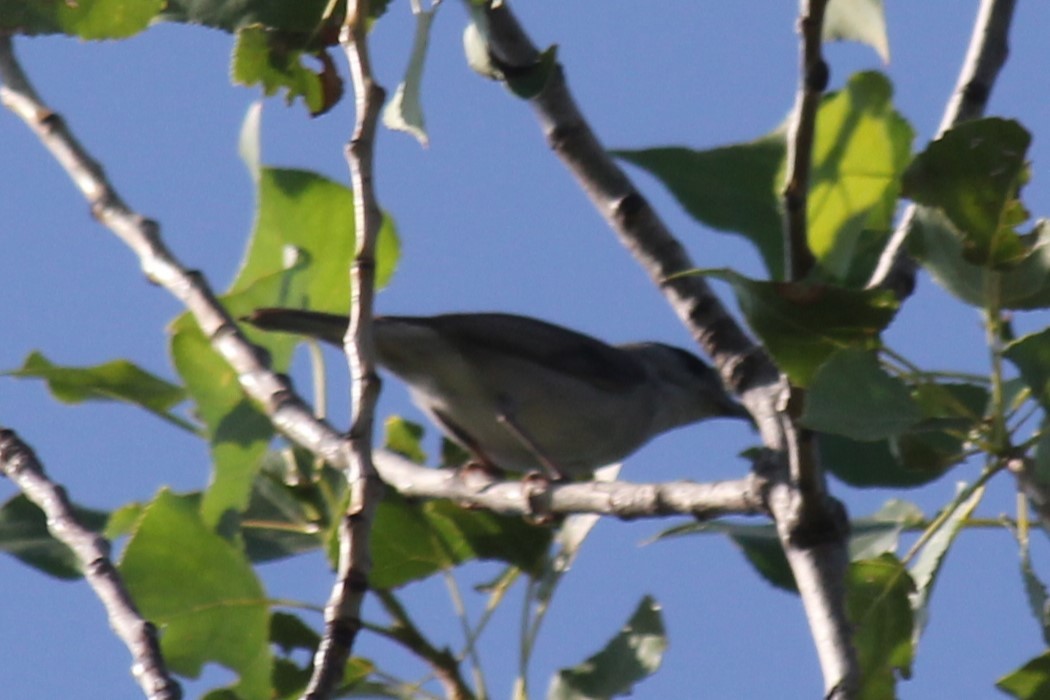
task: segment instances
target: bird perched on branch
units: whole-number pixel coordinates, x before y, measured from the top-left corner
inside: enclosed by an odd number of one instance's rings
[[[377,316],[373,326],[378,362],[408,385],[413,400],[447,436],[467,450],[483,465],[522,472],[541,470],[553,478],[585,477],[596,468],[622,460],[660,433],[711,417],[751,417],[725,393],[717,373],[689,351],[655,342],[613,346],[581,333],[532,318],[500,313],[465,313],[427,317]],[[294,333],[316,338],[341,347],[349,319],[343,316],[291,309],[263,308],[244,319],[260,329]]]

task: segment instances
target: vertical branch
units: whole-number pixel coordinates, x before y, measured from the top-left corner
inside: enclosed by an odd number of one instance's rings
[[[763,349],[750,339],[700,277],[675,275],[696,266],[681,245],[627,176],[608,154],[574,101],[561,66],[545,67],[536,48],[504,1],[485,5],[482,26],[491,59],[504,76],[543,78],[542,89],[529,99],[553,152],[560,158],[627,249],[651,277],[697,341],[714,360],[727,384],[739,393],[758,422],[764,444],[769,448],[759,474],[773,482],[765,495],[798,587],[823,670],[827,698],[854,697],[859,676],[858,661],[851,644],[851,628],[845,608],[846,535],[849,527],[844,508],[827,493],[814,453],[811,435],[798,429],[789,413],[798,407],[783,378]],[[827,73],[818,49],[825,2],[812,1],[815,10],[804,16],[803,29],[809,48],[809,73],[800,115],[810,135],[796,144],[802,166],[807,169],[812,140],[812,122]],[[804,242],[805,219],[799,228]],[[805,183],[797,191],[804,200]]]
[[[32,450],[12,430],[0,429],[0,471],[16,483],[26,497],[45,512],[49,533],[72,550],[84,573],[85,578],[104,605],[110,625],[133,656],[132,672],[148,700],[177,700],[183,696],[180,687],[168,673],[160,651],[155,627],[139,613],[109,555],[109,542],[80,524],[63,489],[48,478]]]
[[[375,369],[374,341],[372,335],[376,243],[382,216],[374,191],[373,166],[375,132],[385,92],[373,79],[367,44],[368,0],[350,0],[340,38],[348,60],[355,95],[356,124],[346,154],[351,173],[355,216],[356,248],[351,270],[351,319],[343,342],[352,380],[352,424],[350,429],[348,478],[350,499],[340,530],[340,549],[337,579],[325,610],[325,632],[315,657],[313,674],[304,698],[317,699],[330,697],[342,678],[346,662],[361,625],[361,608],[368,585],[371,562],[369,541],[374,513],[382,494],[382,484],[373,464],[372,443],[375,403],[381,386]]]
[[[1008,37],[1017,0],[982,0],[976,18],[966,56],[961,68],[953,93],[946,106],[938,131],[938,136],[959,123],[983,116],[995,82],[1008,56]],[[915,264],[903,254],[903,247],[917,213],[916,205],[910,204],[890,239],[868,284],[868,288],[883,287],[891,289],[901,298],[908,296],[914,287]]]
[[[821,50],[824,15],[828,0],[802,0],[798,29],[800,36],[800,78],[797,98],[787,142],[788,174],[782,194],[784,211],[785,274],[789,280],[800,280],[807,276],[816,262],[808,244],[807,203],[817,108],[828,81],[829,71]]]

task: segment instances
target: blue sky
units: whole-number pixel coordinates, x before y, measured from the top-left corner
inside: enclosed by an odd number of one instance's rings
[[[376,303],[380,312],[423,314],[457,310],[502,310],[538,316],[616,342],[650,339],[686,345],[689,339],[652,286],[604,225],[543,141],[528,106],[468,70],[461,50],[464,10],[447,1],[437,17],[423,88],[431,147],[424,151],[405,134],[380,133],[377,184],[381,202],[396,220],[404,244],[400,270]],[[185,265],[202,270],[219,289],[233,277],[252,220],[252,185],[235,149],[241,119],[258,92],[228,84],[229,35],[197,27],[159,26],[129,41],[93,44],[55,37],[15,42],[25,68],[51,106],[62,113],[134,209],[160,221],[167,243]],[[607,147],[686,145],[700,148],[753,139],[780,124],[792,105],[796,78],[795,3],[652,4],[532,2],[514,8],[538,44],[556,43],[576,98]],[[662,603],[671,639],[663,670],[636,689],[635,698],[817,697],[822,684],[800,604],[759,579],[731,544],[715,537],[638,545],[670,522],[622,523],[602,522],[556,599],[533,665],[532,688],[541,697],[552,671],[594,653],[648,593]],[[146,283],[129,251],[91,219],[85,204],[27,129],[6,111],[0,118],[0,207],[5,245],[0,368],[15,368],[33,348],[64,364],[92,364],[124,356],[163,376],[172,376],[163,328],[181,309],[165,292]],[[150,498],[162,483],[187,491],[204,485],[208,458],[198,442],[144,414],[120,406],[61,407],[37,383],[6,380],[0,386],[0,424],[16,429],[79,503],[102,508]],[[994,696],[993,681],[1043,651],[1044,643],[1026,608],[1012,539],[1003,531],[964,535],[940,581],[912,681],[899,685],[901,698]],[[83,582],[60,584],[4,556],[0,561],[6,600],[0,607],[0,646],[11,651],[0,665],[0,685],[10,697],[137,698],[126,653],[109,631],[100,606]],[[895,85],[897,108],[913,123],[920,148],[935,130],[967,45],[975,2],[889,3],[890,66],[864,46],[838,45],[828,48],[833,90],[858,69],[885,69]],[[1035,132],[1026,202],[1036,216],[1050,213],[1050,146],[1039,128],[1050,123],[1044,48],[1050,5],[1019,3],[1009,62],[994,92],[989,113],[1019,119]],[[982,372],[987,367],[979,318],[925,278],[886,337],[895,348],[924,367]],[[741,425],[707,424],[663,437],[627,462],[623,476],[636,481],[733,478],[747,469],[737,454],[752,437]],[[353,122],[349,101],[319,120],[269,99],[263,113],[263,162],[317,170],[345,181],[342,148]],[[647,175],[631,173],[703,267],[730,266],[761,275],[759,259],[742,239],[698,227]],[[412,31],[406,3],[395,3],[372,36],[379,80],[393,90],[406,62]],[[893,496],[914,500],[930,511],[978,471],[973,464],[921,491],[898,493],[833,487],[855,516],[869,513]],[[324,601],[331,580],[323,562],[316,557],[263,570],[272,595]],[[507,696],[516,660],[513,644],[517,610],[510,609],[493,624],[503,629],[483,652],[494,697]],[[407,600],[439,641],[451,606],[442,583],[413,588]],[[991,517],[1015,510],[1010,482],[995,483],[979,514]],[[418,417],[401,388],[388,381],[380,411]],[[380,659],[397,652],[364,635],[356,651]],[[1047,547],[1037,538],[1037,568],[1050,577]],[[333,360],[333,393],[346,385],[345,371]],[[346,425],[346,402],[334,400],[332,421]],[[464,584],[487,579],[494,568],[468,571]]]

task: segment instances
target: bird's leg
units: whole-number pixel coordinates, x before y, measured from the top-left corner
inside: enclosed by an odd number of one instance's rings
[[[497,421],[534,456],[546,472],[544,476],[553,481],[568,481],[569,477],[546,455],[536,441],[529,435],[527,431],[514,420],[512,404],[509,399],[504,398],[500,400],[501,408],[497,415]]]

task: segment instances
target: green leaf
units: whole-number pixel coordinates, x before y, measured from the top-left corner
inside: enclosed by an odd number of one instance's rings
[[[431,10],[420,10],[415,13],[416,25],[411,55],[405,76],[383,111],[383,123],[390,129],[403,131],[415,137],[424,148],[428,146],[429,140],[425,129],[424,118],[420,96],[423,71],[432,25],[438,6],[434,6]]]
[[[370,583],[376,589],[394,588],[473,559],[502,560],[529,572],[537,570],[550,544],[550,529],[528,524],[519,518],[510,518],[479,510],[467,510],[446,501],[433,501],[421,504],[410,502],[389,489],[378,509],[373,527],[372,541],[373,567]]]
[[[264,168],[259,171],[258,193],[259,209],[249,248],[230,293],[220,299],[234,318],[265,306],[308,306],[312,309],[345,313],[349,305],[348,273],[354,248],[352,198],[348,188],[306,171]],[[173,360],[196,404],[197,412],[209,428],[215,465],[213,479],[204,500],[204,517],[213,524],[229,511],[241,512],[247,504],[255,474],[274,432],[267,419],[244,395],[231,368],[210,346],[191,319],[184,315],[174,323],[171,344]],[[269,351],[274,370],[285,371],[297,340],[283,335],[246,330],[251,340]],[[398,244],[392,222],[386,219],[380,232],[377,253],[377,283],[384,284],[393,272],[398,253]]]
[[[842,481],[852,486],[862,488],[871,487],[911,488],[923,485],[940,478],[947,468],[943,464],[915,463],[914,458],[904,465],[892,441],[862,442],[838,435],[827,434],[819,436],[818,445],[820,452],[821,464]]]
[[[214,526],[228,511],[239,512],[247,505],[253,479],[268,445],[275,432],[268,418],[245,397],[234,372],[222,357],[215,351],[188,314],[184,314],[171,325],[171,351],[173,362],[194,401],[197,414],[207,426],[213,466],[212,478],[203,500],[203,518]]]
[[[783,278],[783,250],[780,202],[776,192],[782,185],[782,173],[786,150],[783,132],[779,130],[752,142],[699,151],[678,147],[655,148],[639,150],[614,150],[611,154],[646,170],[660,181],[695,220],[718,230],[739,233],[755,245],[772,277],[778,279]]]
[[[817,371],[807,393],[804,411],[801,420],[802,424],[817,431],[842,435],[858,441],[875,441],[899,434],[916,424],[923,417],[906,384],[883,370],[874,351],[859,349],[847,349],[834,354]]]
[[[119,569],[142,614],[161,628],[161,648],[172,670],[195,679],[206,662],[216,662],[238,674],[237,696],[249,700],[271,698],[270,679],[272,660],[269,648],[269,620],[268,599],[249,562],[242,551],[212,531],[200,518],[197,499],[162,491],[148,507],[126,549]]]
[[[126,38],[145,30],[165,5],[164,0],[78,0],[74,2],[43,2],[39,0],[4,0],[0,5],[0,30],[9,30],[15,34],[35,35],[61,33],[88,40],[115,39]]]
[[[962,301],[981,308],[989,308],[991,304],[1006,309],[1035,309],[1050,306],[1050,223],[1044,220],[1038,222],[1031,233],[1020,238],[1028,252],[1021,261],[1006,269],[991,270],[986,266],[975,264],[965,258],[961,234],[940,211],[926,207],[919,207],[908,238],[908,252],[923,264],[938,284]]]
[[[904,195],[918,203],[940,209],[960,232],[963,258],[973,263],[992,267],[1009,266],[1025,257],[1026,247],[1013,228],[1028,217],[1017,198],[1026,177],[1025,156],[1031,139],[1029,134],[1018,122],[996,118],[966,121],[951,129],[929,145],[925,151],[917,156],[903,177]]]
[[[246,86],[259,85],[267,97],[284,90],[286,104],[291,104],[298,98],[302,98],[313,117],[329,111],[343,95],[343,82],[330,56],[322,49],[307,51],[291,46],[286,33],[270,31],[256,26],[242,28],[237,31],[231,67],[233,83]],[[316,72],[305,66],[302,61],[309,56],[320,64],[320,69]]]
[[[552,680],[547,696],[548,700],[581,700],[587,698],[610,698],[616,696],[630,694],[635,684],[656,672],[668,645],[659,604],[647,595],[639,604],[631,617],[617,635],[610,640],[603,649],[576,667],[561,670]]]
[[[949,517],[940,522],[936,530],[930,535],[921,551],[912,561],[910,572],[915,588],[911,595],[911,607],[914,612],[914,627],[912,638],[916,647],[925,627],[928,617],[928,607],[933,588],[951,545],[958,534],[965,520],[971,515],[985,493],[982,487],[969,492],[965,489],[960,489],[958,495],[945,507],[953,509]]]
[[[1039,626],[1044,642],[1050,645],[1050,595],[1045,584],[1039,577],[1031,562],[1028,538],[1019,538],[1020,567],[1027,600],[1032,614]]]
[[[909,598],[914,589],[913,582],[899,560],[891,554],[885,554],[876,558],[850,563],[847,581],[847,610],[854,627],[853,641],[861,665],[861,688],[858,698],[865,700],[891,700],[896,697],[895,689],[897,673],[906,678],[910,677],[914,651],[911,637],[913,618]]]
[[[418,464],[425,464],[427,457],[420,444],[424,433],[423,426],[404,419],[398,416],[389,416],[385,422],[384,448],[401,455]]]
[[[162,20],[205,26],[231,32],[245,27],[254,26],[308,36],[320,36],[330,41],[338,38],[333,32],[337,29],[342,19],[341,15],[335,15],[325,18],[324,13],[329,4],[329,0],[300,0],[296,2],[274,2],[268,0],[167,0]]]
[[[982,424],[990,393],[986,387],[971,384],[926,382],[915,385],[913,397],[921,412],[922,420],[904,432],[876,442],[861,442],[841,435],[821,434],[818,442],[822,464],[839,478],[851,485],[861,487],[913,487],[928,483],[942,476],[948,469],[961,463],[966,455],[970,433]]]
[[[44,379],[54,397],[65,403],[74,404],[89,401],[116,401],[138,406],[179,427],[195,432],[196,428],[182,418],[172,413],[172,409],[186,399],[186,391],[181,387],[168,382],[125,360],[117,360],[89,367],[72,367],[56,365],[39,352],[34,351],[26,359],[20,369],[2,373],[7,376]]]
[[[656,536],[655,540],[698,534],[726,534],[739,547],[746,558],[761,576],[773,585],[787,591],[796,592],[797,588],[791,569],[785,556],[775,527],[771,525],[742,525],[724,522],[706,522],[670,527]]]
[[[287,448],[278,452],[269,452],[263,460],[261,468],[252,485],[250,500],[241,519],[241,531],[247,556],[256,563],[276,560],[319,549],[325,545],[328,530],[338,517],[333,515],[345,489],[345,478],[335,470],[326,466],[313,473],[312,456],[299,449]]]
[[[812,156],[813,160],[807,211],[809,245],[824,274],[848,286],[862,286],[870,275],[892,230],[901,176],[910,159],[914,132],[905,119],[892,107],[892,84],[878,72],[864,72],[853,75],[843,90],[825,96],[819,109]]]
[[[289,277],[288,286],[267,305],[274,306],[293,306],[334,313],[346,313],[349,307],[349,285],[348,276],[355,243],[352,193],[345,186],[311,172],[291,169],[262,168],[258,188],[258,212],[248,252],[230,292],[241,291],[265,277],[286,269]],[[393,273],[400,252],[394,223],[385,216],[377,243],[376,282],[378,287],[385,287]]]
[[[884,554],[892,554],[897,551],[900,535],[904,530],[924,521],[923,513],[914,503],[894,499],[889,501],[877,512],[870,517],[853,520],[850,524],[849,552],[851,561],[856,561],[876,558]]]
[[[1041,655],[1032,659],[1020,668],[996,681],[996,687],[1020,700],[1043,700],[1050,696],[1050,650]]]
[[[808,209],[810,244],[825,274],[852,286],[864,280],[875,264],[883,243],[890,233],[901,173],[908,161],[913,133],[908,123],[892,108],[890,83],[883,75],[871,72],[855,75],[842,92],[827,94],[819,109],[813,153],[813,169]],[[753,142],[700,151],[674,147],[629,151],[613,151],[613,155],[646,169],[664,184],[693,218],[715,229],[741,233],[757,247],[772,279],[783,279],[783,257],[781,196],[787,159],[783,126]]]
[[[48,529],[47,519],[42,510],[23,495],[19,494],[7,501],[0,509],[0,549],[48,575],[62,579],[76,579],[82,576],[80,564],[72,551],[64,544],[53,537]],[[100,532],[106,524],[107,513],[74,505],[74,514],[80,525],[94,532]]]
[[[882,0],[833,0],[827,4],[822,30],[824,41],[850,40],[870,45],[885,63],[890,62],[890,53],[886,29],[885,15]]]
[[[1046,410],[1050,410],[1050,327],[1040,332],[1028,335],[1010,343],[1003,353],[1018,369],[1024,382],[1031,390],[1034,397]]]
[[[751,280],[731,270],[701,270],[699,273],[724,280],[731,284],[741,309],[752,329],[758,334],[780,368],[799,386],[808,386],[819,366],[834,353],[845,348],[871,348],[877,346],[879,333],[892,321],[899,304],[891,292],[877,290],[852,290],[823,284],[766,282]]]

